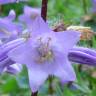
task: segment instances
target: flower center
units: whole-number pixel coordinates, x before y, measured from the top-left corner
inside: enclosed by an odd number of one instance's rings
[[[48,39],[46,43],[42,42],[42,38],[37,39],[39,40],[39,46],[37,47],[38,57],[36,61],[38,62],[36,63],[43,63],[47,61],[52,61],[53,59],[53,53],[51,49],[50,50],[50,46],[51,38],[49,36]]]

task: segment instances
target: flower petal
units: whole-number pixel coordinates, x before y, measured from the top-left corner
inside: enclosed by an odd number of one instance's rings
[[[96,13],[96,0],[92,0],[92,12],[95,13]]]
[[[31,17],[31,15],[37,14],[37,16],[40,15],[40,11],[41,12],[39,8],[33,8],[29,6],[24,6],[24,14],[25,14],[30,17]]]
[[[17,1],[15,0],[0,0],[0,5],[3,4],[12,3]]]
[[[9,65],[9,66],[5,68],[4,72],[6,72],[12,74],[17,74],[21,72],[22,70],[22,65],[20,64],[14,63],[16,64]]]
[[[32,37],[34,38],[35,37],[36,39],[36,36],[48,33],[50,34],[50,32],[52,32],[48,26],[48,24],[43,20],[41,16],[38,16],[34,21],[32,25],[32,29],[30,29],[32,32]]]
[[[13,62],[15,61],[13,61],[7,57],[7,58],[1,61],[0,64],[0,73],[2,73],[5,67],[6,69],[6,66],[8,66],[15,63]]]
[[[7,43],[0,46],[0,61],[1,59],[1,58],[6,57],[7,53],[11,50],[15,48],[21,44],[25,42],[23,38],[19,38],[21,39],[17,39]]]
[[[15,48],[21,44],[24,43],[24,39],[18,39],[13,41],[12,41],[6,44],[1,45],[0,48],[0,63],[3,59],[4,60],[8,57],[7,54],[9,51]]]
[[[14,37],[14,35],[17,36],[19,31],[20,33],[21,31],[21,30],[20,26],[18,26],[10,20],[6,19],[1,19],[0,17],[0,36],[1,40],[3,38],[8,38],[13,35]]]
[[[11,10],[9,13],[9,15],[3,19],[11,20],[11,21],[15,20],[16,16],[16,14],[14,10]]]
[[[68,31],[60,32],[56,32],[56,36],[59,41],[59,42],[63,48],[65,50],[62,52],[68,52],[69,50],[70,49],[78,42],[80,37],[80,33],[76,31],[70,30]]]
[[[0,71],[2,72],[3,69],[8,66],[12,64],[14,64],[14,62],[8,58],[8,57],[7,53],[11,50],[15,48],[21,44],[24,43],[24,39],[19,39],[12,41],[6,44],[1,45],[0,48]]]
[[[57,58],[54,63],[55,63],[55,67],[56,65],[55,69],[52,69],[56,71],[53,71],[53,74],[58,77],[59,77],[60,80],[64,83],[71,81],[74,81],[76,78],[76,76],[71,63],[69,62],[67,56],[61,52],[61,53],[56,52],[56,57],[54,58]]]
[[[23,44],[22,44],[19,46],[15,48],[8,53],[8,55],[10,58],[18,63],[23,64],[28,64],[26,63],[31,64],[32,60],[32,58],[33,54],[32,56],[33,52],[32,47],[27,41]]]
[[[31,29],[32,28],[34,19],[38,16],[40,16],[40,12],[41,12],[39,8],[33,8],[29,6],[24,6],[24,13],[23,14],[19,16],[19,21],[23,22],[23,24],[24,22],[26,26],[27,24],[28,29]]]
[[[62,81],[60,82],[66,83],[70,81],[75,81],[76,80],[76,76],[74,71],[69,61],[67,59],[66,63],[64,60],[64,64],[60,64],[60,67],[59,65],[57,71],[56,69],[54,75],[60,79]],[[66,64],[65,65],[65,66],[62,65]],[[63,63],[63,62],[62,61],[62,63]]]
[[[35,92],[39,90],[40,86],[44,83],[48,76],[48,74],[40,70],[36,70],[36,68],[34,71],[34,68],[29,68],[31,69],[28,68],[29,82],[32,92]]]

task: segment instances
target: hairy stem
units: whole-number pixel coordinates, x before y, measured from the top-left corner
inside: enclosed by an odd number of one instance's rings
[[[47,8],[48,0],[42,0],[42,5],[41,14],[42,18],[46,21],[47,13]]]

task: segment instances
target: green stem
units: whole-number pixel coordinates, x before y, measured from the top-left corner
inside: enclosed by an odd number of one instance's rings
[[[84,15],[85,14],[87,14],[87,5],[86,0],[82,0],[83,4]]]
[[[0,5],[0,16],[2,13],[2,5]]]
[[[52,85],[53,81],[53,77],[51,76],[50,75],[48,81],[49,79],[49,93],[51,96],[54,92],[53,87],[53,83]]]

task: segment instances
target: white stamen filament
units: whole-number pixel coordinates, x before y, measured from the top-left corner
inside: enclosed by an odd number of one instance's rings
[[[9,36],[11,35],[11,33],[5,29],[4,28],[0,28],[0,31],[4,33]]]

